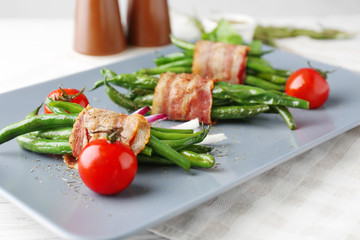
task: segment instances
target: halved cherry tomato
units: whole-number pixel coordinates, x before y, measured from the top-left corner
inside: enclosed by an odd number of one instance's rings
[[[86,107],[89,103],[89,102],[86,96],[82,93],[84,91],[82,90],[80,91],[76,89],[70,88],[60,88],[51,92],[46,98],[50,98],[55,101],[66,101],[76,103],[84,107]],[[44,108],[44,113],[48,114],[53,112],[45,105]]]
[[[87,187],[97,193],[105,195],[110,195],[118,193],[128,187],[135,177],[137,170],[137,160],[135,154],[128,145],[118,141],[112,143],[105,139],[96,139],[87,144],[82,151],[78,160],[78,168],[80,176]]]
[[[309,102],[309,108],[311,109],[318,108],[324,104],[327,100],[329,95],[329,89],[330,91],[329,85],[326,79],[326,72],[322,72],[316,69],[310,68],[301,68],[290,75],[287,81],[285,88],[285,93],[288,95],[300,98]]]

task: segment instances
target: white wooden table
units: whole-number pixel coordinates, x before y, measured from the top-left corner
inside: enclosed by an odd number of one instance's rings
[[[149,48],[129,49],[121,54],[109,57],[89,57],[77,54],[72,49],[73,23],[71,19],[55,20],[31,19],[33,20],[21,19],[0,19],[1,36],[0,43],[0,66],[1,70],[0,87],[0,93],[47,80],[107,64],[138,54],[148,52],[154,50]],[[24,239],[28,240],[32,239],[36,240],[47,239],[61,239],[28,216],[12,203],[0,195],[0,239]],[[336,58],[326,55],[326,47],[332,47],[323,44],[318,46],[323,51],[318,52],[314,51],[314,45],[309,44],[309,47],[304,46],[301,48],[293,45],[307,40],[302,39],[291,41],[284,41],[281,43],[284,49],[289,49],[297,54],[304,55],[317,59],[325,59],[331,64],[340,65],[343,63]],[[350,45],[343,47],[342,50],[337,50],[340,57],[344,58],[354,56],[350,54],[355,49],[358,54],[360,52],[359,48],[354,42],[349,42]],[[360,69],[360,55],[357,55],[350,64],[345,65],[353,70]],[[134,238],[145,239],[158,238],[151,234],[135,236]]]

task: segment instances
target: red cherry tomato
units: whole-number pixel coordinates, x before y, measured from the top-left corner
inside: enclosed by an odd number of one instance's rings
[[[309,108],[311,109],[318,108],[324,104],[328,98],[330,89],[325,77],[319,71],[312,68],[301,68],[290,75],[287,81],[285,88],[285,93],[288,95],[300,98],[309,102]]]
[[[80,176],[87,187],[97,193],[105,195],[110,195],[118,193],[128,187],[135,177],[137,170],[137,160],[135,155],[129,146],[118,141],[114,143],[110,143],[105,139],[96,139],[87,144],[80,154],[78,161],[78,168]]]
[[[89,102],[86,96],[80,91],[76,89],[68,88],[60,88],[51,92],[46,98],[50,98],[55,101],[67,101],[71,102],[76,103],[84,107],[86,107],[89,103]],[[44,109],[44,113],[48,114],[52,113],[52,112],[45,104]],[[63,93],[65,92],[66,94]]]

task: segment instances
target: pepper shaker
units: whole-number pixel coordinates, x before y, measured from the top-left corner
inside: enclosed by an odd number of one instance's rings
[[[170,36],[171,30],[169,13],[168,8],[167,0],[128,0],[127,19],[127,39],[128,43],[135,46],[148,47],[160,46],[165,45],[170,43]]]
[[[121,21],[118,0],[77,0],[76,4],[75,23],[74,48],[77,52],[87,55],[100,56],[115,54],[122,52],[126,47],[126,38]]]

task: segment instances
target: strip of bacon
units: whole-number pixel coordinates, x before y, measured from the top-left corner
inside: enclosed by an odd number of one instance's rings
[[[246,60],[246,55],[249,49],[249,46],[231,44],[219,42],[203,41],[197,41],[195,45],[193,59],[192,69],[192,73],[197,74],[211,78],[217,79],[234,84],[243,84],[245,80]]]
[[[120,134],[117,140],[129,145],[136,155],[142,151],[148,142],[150,135],[150,125],[144,117],[143,115],[137,114],[127,115],[103,109],[92,108],[89,104],[78,116],[73,127],[72,133],[69,139],[69,144],[73,151],[73,158],[69,156],[64,156],[65,161],[69,167],[76,168],[76,159],[80,154],[83,148],[91,141],[97,139],[106,139],[110,131],[111,132],[116,131]]]
[[[212,90],[214,86],[214,80],[198,75],[185,73],[177,74],[168,72],[160,75],[158,83],[155,89],[152,108],[152,114],[165,114],[172,120],[186,121],[198,118],[200,122],[207,124],[212,124],[211,116],[212,96]]]

